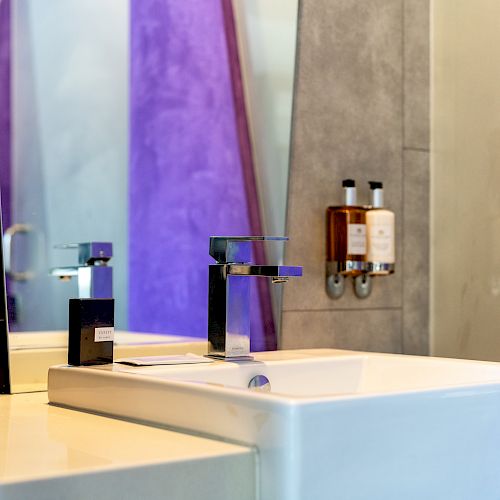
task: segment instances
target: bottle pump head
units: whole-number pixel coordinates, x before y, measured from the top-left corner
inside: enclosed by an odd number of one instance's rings
[[[375,208],[381,208],[384,206],[383,191],[383,183],[378,181],[369,181],[370,188],[371,192],[371,206]]]
[[[353,206],[357,204],[355,181],[351,179],[345,179],[342,183],[344,190],[344,197],[346,206]]]

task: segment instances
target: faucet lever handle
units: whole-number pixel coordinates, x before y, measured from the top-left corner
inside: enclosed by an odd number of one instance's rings
[[[210,243],[209,254],[215,259],[217,263],[223,264],[228,263],[248,263],[251,259],[251,243],[258,241],[286,241],[290,238],[279,236],[210,236]]]
[[[103,262],[109,261],[113,255],[112,247],[112,243],[108,242],[85,242],[83,243],[71,243],[54,245],[54,248],[61,249],[78,249],[79,254],[78,261],[79,265],[94,265],[96,261]]]

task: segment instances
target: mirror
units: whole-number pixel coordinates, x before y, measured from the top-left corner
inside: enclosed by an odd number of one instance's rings
[[[91,241],[109,241],[114,243],[113,267],[116,302],[115,321],[118,328],[125,330],[127,305],[126,283],[128,222],[128,180],[127,176],[128,140],[128,9],[125,2],[113,0],[102,5],[98,2],[57,1],[50,3],[23,0],[11,2],[11,69],[12,157],[10,182],[4,189],[9,189],[10,206],[4,217],[9,227],[25,227],[25,233],[14,233],[11,244],[5,250],[12,269],[7,278],[12,312],[10,326],[11,332],[64,330],[67,325],[67,312],[63,306],[76,292],[75,280],[63,282],[49,275],[51,268],[74,265],[78,261],[76,252],[54,249],[57,244]]]
[[[211,234],[284,234],[296,34],[297,1],[189,2],[165,1],[152,10],[147,2],[119,0],[103,2],[96,0],[0,0],[0,171],[6,239],[4,247],[9,271],[7,278],[12,372],[21,377],[29,367],[19,361],[21,351],[30,351],[30,364],[47,365],[65,362],[68,299],[78,294],[76,280],[60,281],[49,273],[52,268],[76,265],[77,251],[56,249],[58,244],[96,241],[113,242],[113,288],[116,301],[115,326],[121,331],[123,345],[141,346],[140,352],[153,353],[151,345],[185,343],[193,350],[205,348],[208,240]],[[251,292],[255,314],[252,341],[254,350],[275,347],[281,295],[262,283]],[[283,248],[257,249],[255,258],[281,261]],[[57,350],[59,358],[40,361],[46,350]],[[272,44],[277,29],[281,32],[280,43]],[[29,380],[17,385],[30,391]],[[44,387],[41,377],[35,388]]]

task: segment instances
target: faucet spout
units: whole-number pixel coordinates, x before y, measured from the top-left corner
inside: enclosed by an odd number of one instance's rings
[[[232,275],[245,276],[280,278],[298,277],[302,276],[302,266],[265,265],[239,264],[230,264],[228,267],[228,274]]]
[[[70,279],[73,277],[78,275],[78,268],[76,267],[60,267],[56,268],[52,268],[50,271],[50,275],[62,279]]]

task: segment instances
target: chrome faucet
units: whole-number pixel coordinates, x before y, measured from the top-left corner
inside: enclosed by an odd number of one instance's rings
[[[215,259],[217,263],[209,266],[208,346],[208,356],[219,359],[232,360],[250,360],[254,358],[250,355],[250,283],[247,277],[270,277],[273,283],[281,283],[287,281],[289,277],[302,276],[302,267],[298,266],[266,265],[255,265],[250,263],[251,257],[251,243],[258,241],[287,241],[288,237],[266,237],[262,236],[244,237],[228,237],[212,236],[210,240],[209,254]]]
[[[112,243],[100,242],[89,242],[87,243],[79,243],[56,245],[55,248],[62,249],[78,249],[78,266],[52,268],[50,274],[62,280],[68,280],[75,276],[78,278],[78,298],[113,298],[112,271],[112,267],[107,265],[112,256]]]

